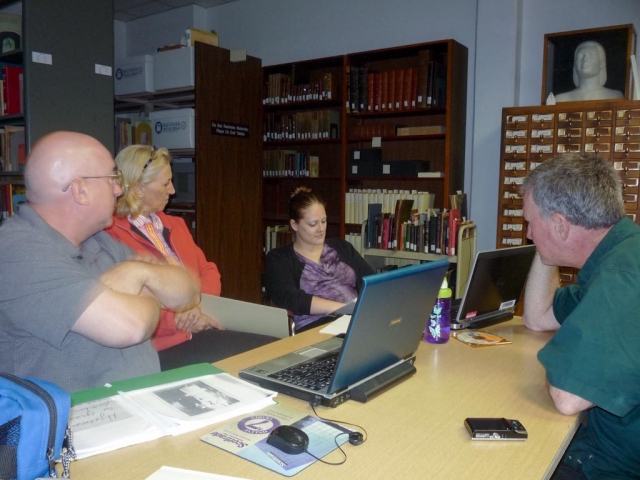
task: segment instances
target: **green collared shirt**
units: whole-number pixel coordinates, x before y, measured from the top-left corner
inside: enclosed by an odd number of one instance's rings
[[[551,385],[587,400],[596,406],[588,411],[588,427],[573,442],[567,453],[575,461],[579,460],[584,473],[590,478],[613,477],[632,478],[640,472],[640,334],[638,330],[640,319],[640,227],[625,217],[614,225],[593,252],[577,276],[577,284],[557,289],[553,305],[554,313],[561,326],[557,333],[538,354],[538,358],[545,368]]]

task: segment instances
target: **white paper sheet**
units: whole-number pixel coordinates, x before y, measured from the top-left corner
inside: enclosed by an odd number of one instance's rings
[[[244,480],[240,478],[210,473],[200,472],[170,467],[164,466],[145,479],[148,480]]]
[[[327,334],[334,336],[346,333],[351,320],[351,315],[343,315],[337,319],[320,330],[320,333]]]

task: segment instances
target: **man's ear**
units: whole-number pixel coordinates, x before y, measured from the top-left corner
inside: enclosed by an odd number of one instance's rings
[[[83,178],[79,178],[72,183],[70,188],[74,199],[78,204],[86,206],[90,205],[91,202],[89,192],[87,187],[87,183]]]
[[[551,218],[553,227],[556,233],[563,241],[567,239],[569,235],[570,226],[571,226],[569,222],[565,216],[557,212],[552,214]]]

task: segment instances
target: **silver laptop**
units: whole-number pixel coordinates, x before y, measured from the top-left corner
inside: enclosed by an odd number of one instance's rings
[[[469,279],[462,298],[459,302],[455,300],[452,309],[452,329],[471,328],[478,328],[506,321],[513,317],[514,311],[523,291],[536,249],[534,245],[521,246],[480,252],[476,255]]]
[[[257,383],[263,387],[316,404],[334,407],[349,399],[365,402],[385,389],[415,372],[413,361],[431,310],[449,264],[448,260],[440,260],[363,277],[363,285],[344,339],[335,337],[238,372],[241,378]],[[311,380],[313,371],[318,370],[322,366],[328,368],[321,379]]]
[[[279,338],[287,337],[291,334],[288,315],[286,310],[278,308],[210,295],[202,294],[200,307],[202,312],[220,322],[229,330],[273,336]]]

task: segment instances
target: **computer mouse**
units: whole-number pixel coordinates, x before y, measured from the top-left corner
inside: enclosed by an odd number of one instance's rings
[[[288,454],[296,455],[305,452],[309,443],[309,437],[305,432],[298,428],[287,425],[283,425],[274,429],[267,438],[267,443],[272,446]]]

